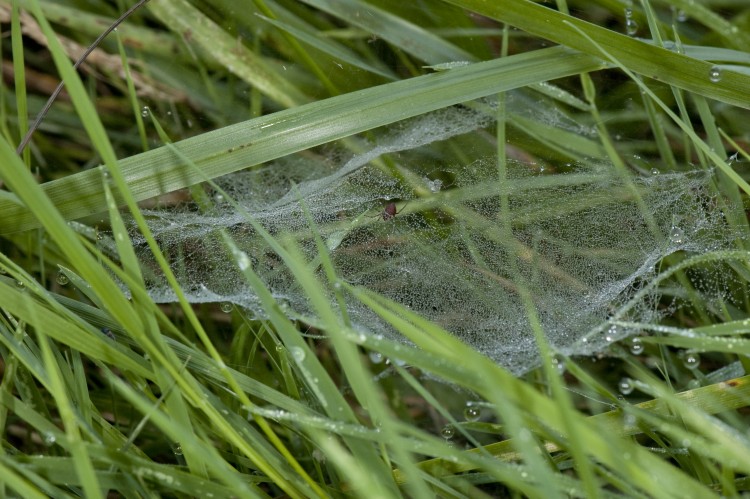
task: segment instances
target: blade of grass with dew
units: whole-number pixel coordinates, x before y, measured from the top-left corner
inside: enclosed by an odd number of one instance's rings
[[[598,44],[626,67],[638,74],[732,105],[750,109],[750,102],[746,97],[746,90],[750,85],[750,76],[730,71],[724,72],[720,82],[713,82],[708,78],[713,65],[612,31],[533,3],[527,0],[500,0],[489,3],[478,0],[442,0],[511,25],[527,32],[597,57],[602,57],[602,52],[593,45],[592,41]]]
[[[287,248],[290,257],[287,263],[309,299],[321,320],[342,366],[343,371],[355,395],[362,405],[367,406],[374,423],[378,425],[394,454],[394,458],[401,463],[406,473],[415,478],[406,486],[413,497],[427,497],[431,494],[421,480],[416,479],[417,471],[408,449],[402,445],[389,411],[382,402],[383,396],[372,381],[372,375],[363,365],[357,347],[345,336],[340,325],[350,326],[347,322],[344,301],[336,287],[338,280],[327,249],[308,209],[301,199],[304,212],[316,243],[319,258],[328,279],[328,283],[334,293],[339,293],[337,302],[341,308],[337,312],[333,309],[327,291],[313,273],[297,245],[291,240]]]
[[[173,277],[160,251],[153,240],[136,204],[122,176],[111,146],[95,111],[80,81],[55,38],[51,28],[35,4],[35,13],[40,24],[48,37],[50,49],[67,85],[68,90],[93,142],[104,158],[107,169],[120,193],[124,198],[144,234],[167,277]],[[170,372],[171,377],[182,387],[185,396],[200,407],[229,440],[243,450],[264,472],[273,477],[276,483],[292,495],[297,495],[294,485],[272,468],[231,428],[217,411],[209,406],[202,404],[201,390],[194,378],[182,374],[170,351],[151,348],[148,353]],[[142,326],[132,327],[136,314],[127,314],[130,303],[126,303],[120,309],[108,308],[109,313],[120,322],[131,326],[126,328],[131,335],[141,338],[147,345],[152,341],[144,336]],[[41,215],[42,220],[51,219],[56,222],[60,215],[54,208],[45,206],[50,200],[40,192],[36,197],[45,200],[34,205],[35,212]],[[95,283],[103,282],[107,286],[116,286],[102,273],[82,267],[82,276],[96,289]],[[45,226],[54,238],[64,236],[71,237],[76,245],[80,244],[65,223],[53,223]],[[23,177],[18,179],[14,178],[12,185],[17,194],[22,187],[24,193],[38,191],[39,187],[31,180]],[[203,330],[188,303],[183,299],[181,303],[187,316],[199,335]],[[73,261],[87,255],[84,251],[78,251],[84,255],[68,256]],[[203,332],[204,344],[212,351],[212,346]],[[171,283],[180,296],[180,291],[173,279]],[[7,145],[0,141],[0,154]],[[160,342],[162,337],[155,335],[154,340]],[[116,296],[124,299],[118,289]],[[213,356],[218,359],[218,354],[213,350]],[[61,247],[70,241],[63,240]],[[4,171],[0,165],[0,175]],[[59,230],[60,225],[66,230]]]
[[[372,4],[356,0],[301,0],[307,4],[317,8],[376,35],[417,58],[429,64],[435,64],[458,61],[475,61],[474,56],[445,40],[410,22]]]
[[[326,413],[344,422],[357,420],[353,412],[342,396],[335,384],[308,346],[299,335],[294,326],[281,311],[277,302],[250,267],[242,269],[245,278],[252,287],[269,313],[271,321],[289,349],[303,379],[307,380],[307,386],[313,392]],[[380,460],[370,447],[364,445],[356,439],[347,439],[347,443],[359,463],[369,463],[373,466],[381,467]],[[387,496],[394,495],[393,484],[385,480],[381,472],[374,476],[370,476],[367,485]],[[269,244],[286,262],[290,257],[275,240],[253,219],[245,213],[247,220],[266,240]],[[236,259],[242,259],[241,252],[230,238],[224,235],[225,243]]]
[[[135,200],[140,201],[204,181],[204,177],[213,178],[367,130],[456,104],[537,82],[601,68],[597,59],[559,47],[554,47],[503,59],[490,61],[388,84],[332,98],[269,115],[178,142],[174,146],[201,169],[200,175],[164,147],[121,160],[119,166]],[[60,212],[69,220],[106,211],[106,206],[97,168],[44,184],[43,189]],[[35,228],[40,225],[28,210],[12,199],[0,199],[0,235]]]
[[[149,10],[167,26],[178,34],[190,32],[190,39],[196,43],[207,53],[243,80],[258,88],[271,99],[285,107],[293,107],[309,100],[285,78],[280,75],[257,55],[240,44],[211,20],[185,0],[162,0],[148,3]]]
[[[93,465],[81,435],[78,418],[73,409],[68,391],[62,379],[58,364],[53,356],[49,341],[42,329],[37,329],[37,341],[40,345],[42,356],[50,382],[49,391],[54,398],[65,432],[68,448],[73,460],[74,467],[81,481],[85,494],[90,497],[99,497],[102,493]]]
[[[41,0],[39,4],[46,18],[53,23],[68,29],[72,32],[89,37],[97,37],[103,29],[111,25],[116,19],[93,14],[87,11],[54,1],[46,0]],[[122,39],[125,46],[150,54],[172,57],[181,52],[181,45],[175,36],[156,31],[129,23],[122,23],[118,28],[118,34]],[[32,4],[30,0],[13,0],[23,8],[30,9]],[[7,0],[4,0],[0,3],[7,4]]]
[[[17,469],[17,464],[10,460],[4,455],[0,455],[0,470],[4,484],[16,491],[20,497],[32,499],[43,499],[51,496],[51,492],[57,492],[56,488],[52,487],[42,478],[35,474],[31,477],[22,469]],[[38,484],[36,488],[31,483],[35,482]]]
[[[750,439],[740,431],[731,427],[719,418],[715,417],[688,401],[688,397],[678,397],[644,368],[631,363],[631,368],[636,369],[633,373],[636,378],[636,388],[658,398],[668,411],[679,416],[679,422],[668,428],[663,428],[666,434],[676,434],[675,442],[686,442],[693,452],[703,455],[743,474],[747,474],[750,467]],[[742,380],[732,380],[728,383],[717,384],[712,395],[723,395],[727,392],[729,397],[742,399],[746,406],[750,400],[747,394],[747,379]],[[735,387],[745,388],[735,394]]]
[[[11,7],[11,43],[13,58],[13,68],[16,97],[16,101],[19,133],[21,137],[25,134],[29,127],[25,77],[26,71],[24,59],[22,36],[22,29],[20,19],[19,5],[14,1]],[[25,164],[30,166],[30,151],[24,151],[23,158]]]
[[[278,309],[278,304],[249,266],[239,264],[248,281],[255,289],[277,330],[285,339],[285,343],[292,346],[298,354],[294,356],[303,375],[308,381],[308,385],[316,395],[324,408],[328,411],[332,411],[340,417],[345,416],[354,417],[345,401],[340,398],[340,394],[333,384],[325,371],[305,343],[299,336],[294,326]],[[361,462],[378,463],[378,458],[369,454],[369,449],[352,440],[348,443]],[[246,216],[248,220],[269,242],[276,251],[285,254],[281,248],[243,209],[236,205],[237,209]],[[242,254],[228,237],[224,235],[226,245],[235,259],[242,258]],[[367,484],[378,489],[382,486],[375,482]],[[231,197],[225,195],[225,198],[231,201]],[[247,406],[253,406],[247,401]]]
[[[142,377],[151,378],[153,374],[144,365],[131,354],[98,338],[92,342],[92,332],[83,329],[79,326],[66,321],[61,321],[59,315],[35,301],[28,301],[29,297],[18,291],[16,287],[11,286],[0,280],[0,298],[6,307],[12,310],[15,315],[39,330],[45,331],[47,335],[60,342],[66,344],[92,358],[107,363],[113,363]]]
[[[102,181],[109,212],[109,219],[115,241],[116,249],[123,272],[129,279],[129,287],[133,303],[144,325],[144,333],[152,338],[160,338],[159,328],[152,309],[149,305],[153,302],[147,296],[145,285],[138,260],[136,256],[126,228],[115,202],[113,194],[109,184],[109,175]],[[176,390],[171,390],[165,400],[170,416],[186,431],[191,433],[195,432],[182,391]],[[201,457],[196,456],[189,450],[183,453],[189,469],[196,475],[208,478],[208,472]],[[171,381],[169,370],[157,364],[153,364],[157,382],[162,388],[170,385]]]
[[[386,68],[377,67],[362,59],[345,47],[341,46],[330,40],[278,20],[260,16],[260,18],[272,25],[287,32],[304,43],[316,49],[324,52],[335,58],[347,63],[353,66],[383,77],[389,80],[397,80],[396,76]]]
[[[421,348],[431,352],[435,343],[447,345],[436,353],[447,362],[473,366],[471,370],[465,371],[464,378],[453,380],[494,402],[499,409],[501,418],[507,419],[508,411],[529,411],[523,418],[532,428],[537,426],[532,421],[540,421],[547,430],[566,435],[555,402],[540,394],[489,360],[465,345],[437,326],[395,303],[366,290],[346,286],[355,296]],[[592,427],[587,419],[576,413],[576,429],[586,453],[629,478],[631,482],[644,490],[667,489],[675,498],[685,494],[693,496],[709,497],[708,491],[701,484],[650,454],[638,445],[625,441],[611,442],[599,429]],[[433,464],[439,469],[451,469],[453,464],[440,461]],[[626,460],[621,457],[626,448],[631,458]],[[421,366],[419,359],[411,358],[415,366]],[[498,386],[502,386],[502,397],[497,397]],[[445,348],[449,345],[450,356],[445,353]],[[612,452],[615,445],[623,449]],[[526,449],[522,454],[533,451]]]
[[[260,491],[255,487],[241,479],[240,475],[219,455],[217,450],[211,445],[207,445],[206,437],[190,433],[180,426],[166,414],[157,408],[121,380],[111,375],[108,379],[115,389],[119,393],[139,410],[144,415],[148,414],[150,420],[174,441],[179,442],[183,449],[187,449],[196,456],[203,459],[203,464],[210,470],[212,474],[237,491],[252,497],[261,497]],[[291,497],[302,497],[295,492]]]
[[[696,134],[692,127],[679,118],[673,111],[646,86],[642,84],[622,62],[615,58],[594,40],[581,31],[581,35],[589,40],[597,49],[602,51],[602,55],[608,58],[629,76],[651,98],[689,137],[698,150],[705,154],[718,169],[725,174],[737,184],[737,186],[748,194],[750,194],[750,185],[736,172],[727,165],[725,160]],[[574,25],[573,29],[578,29]],[[746,103],[750,106],[750,101]]]

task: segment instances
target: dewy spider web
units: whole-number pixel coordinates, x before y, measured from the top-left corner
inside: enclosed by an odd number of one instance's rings
[[[536,346],[508,264],[515,257],[519,273],[532,295],[551,345],[567,355],[594,353],[632,332],[608,325],[607,318],[655,276],[655,266],[666,256],[678,250],[697,253],[724,246],[728,240],[719,210],[706,209],[715,201],[709,193],[710,174],[693,172],[624,179],[609,165],[588,163],[567,174],[545,175],[525,162],[510,161],[508,179],[499,183],[490,135],[482,129],[492,124],[492,105],[484,101],[474,106],[449,108],[394,127],[364,152],[346,161],[327,161],[312,152],[218,179],[218,184],[273,235],[288,234],[295,238],[312,262],[317,251],[298,199],[303,198],[328,246],[339,277],[355,285],[368,287],[437,323],[518,375],[539,364]],[[316,323],[307,299],[279,258],[228,201],[216,193],[211,211],[188,209],[143,212],[191,302],[230,302],[264,316],[257,298],[248,287],[217,232],[225,229],[250,259],[250,263],[289,315]],[[143,240],[133,236],[149,280],[151,296],[158,302],[175,301],[175,296],[158,270]],[[364,331],[400,339],[399,335],[363,305],[350,298],[346,307],[353,324]],[[628,310],[627,321],[647,322],[660,319],[654,293]],[[460,146],[466,164],[442,165],[440,151]],[[406,172],[398,182],[378,160],[385,155]],[[389,200],[395,200],[404,211],[388,221],[379,216]],[[515,241],[504,240],[500,217],[509,217]],[[500,193],[509,196],[510,213],[500,213]]]

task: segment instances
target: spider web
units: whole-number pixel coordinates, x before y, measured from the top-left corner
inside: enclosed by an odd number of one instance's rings
[[[699,253],[726,246],[731,240],[719,210],[706,209],[717,202],[709,188],[711,173],[689,172],[636,177],[619,174],[610,163],[584,161],[565,173],[546,175],[529,161],[509,160],[507,178],[500,181],[489,127],[494,126],[492,103],[486,101],[447,109],[390,127],[348,160],[340,150],[310,151],[219,179],[217,184],[270,233],[294,238],[312,262],[318,255],[299,200],[303,199],[329,249],[338,276],[351,284],[370,288],[437,323],[495,361],[520,375],[539,363],[535,342],[518,291],[518,278],[530,290],[551,346],[569,356],[594,354],[635,331],[611,326],[609,318],[655,277],[660,260],[676,251]],[[207,211],[191,206],[180,209],[143,211],[190,302],[230,302],[265,318],[265,313],[223,245],[219,230],[229,233],[289,316],[316,323],[309,301],[277,255],[223,195],[210,190],[215,205]],[[177,300],[142,240],[132,235],[148,279],[150,294],[157,303]],[[345,306],[353,325],[364,332],[406,341],[362,304],[349,296]],[[670,311],[657,307],[661,296],[655,289],[629,308],[625,320],[654,323]],[[402,211],[390,220],[383,220],[382,210],[391,201]],[[458,149],[461,164],[443,163],[444,152]],[[509,221],[513,238],[508,240],[502,226]],[[509,212],[502,211],[501,196],[508,196]]]

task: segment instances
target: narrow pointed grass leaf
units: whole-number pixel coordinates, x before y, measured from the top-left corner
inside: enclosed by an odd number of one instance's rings
[[[600,58],[603,53],[594,44],[598,44],[631,71],[704,96],[744,108],[750,108],[750,102],[745,98],[743,88],[750,86],[750,76],[730,71],[725,71],[720,83],[710,81],[709,76],[712,64],[667,50],[587,22],[526,0],[500,0],[493,2],[484,2],[480,0],[443,0],[449,3],[514,26],[527,32]]]
[[[600,62],[595,58],[559,47],[555,47],[383,85],[331,98],[269,115],[178,142],[174,146],[200,169],[200,173],[173,154],[171,149],[164,147],[118,161],[118,166],[135,200],[139,201],[202,182],[206,177],[213,178],[367,130],[456,104],[529,84],[600,68]],[[43,190],[67,220],[107,211],[99,171],[94,169],[46,183]],[[0,198],[0,235],[39,227],[39,223],[27,208],[9,199]]]

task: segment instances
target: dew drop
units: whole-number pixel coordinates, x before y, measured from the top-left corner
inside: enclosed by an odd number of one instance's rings
[[[150,112],[150,110],[148,106],[144,106],[142,109],[141,114],[144,118],[149,116]]]
[[[551,360],[552,365],[559,375],[564,373],[566,369],[565,360],[557,356],[553,356]]]
[[[455,435],[456,432],[454,427],[449,424],[444,426],[441,430],[441,435],[444,439],[448,440],[452,439]]]
[[[700,356],[696,353],[686,353],[682,355],[682,362],[685,367],[692,370],[697,369],[700,365]]]
[[[183,450],[181,446],[181,444],[177,443],[173,446],[173,453],[177,456],[182,456],[183,454]]]
[[[239,251],[234,254],[238,266],[241,271],[247,270],[251,265],[251,261],[247,254],[243,251]]]
[[[16,287],[19,289],[21,289],[25,287],[25,285],[23,281],[17,280],[15,283]]]
[[[673,226],[670,231],[669,237],[672,242],[676,244],[682,244],[685,240],[684,232],[678,226]]]
[[[49,446],[53,445],[56,441],[56,438],[54,434],[47,432],[43,434],[43,441],[44,445]]]
[[[709,73],[709,79],[712,83],[716,83],[720,82],[722,78],[722,74],[721,69],[719,66],[714,66],[710,68]]]
[[[660,174],[659,170],[657,168],[652,168],[650,171],[651,174],[655,176]]]
[[[634,389],[633,381],[629,378],[622,378],[618,384],[618,388],[620,392],[624,395],[628,395],[632,393]]]
[[[214,201],[217,203],[222,203],[224,200],[224,196],[221,194],[216,194],[214,197]]]
[[[680,9],[678,9],[675,16],[677,21],[679,22],[683,22],[687,21],[688,17],[688,15],[684,10]]]
[[[427,186],[432,193],[436,193],[440,191],[442,187],[442,180],[439,179],[431,180],[430,179],[425,177],[425,181],[427,185]]]
[[[284,345],[280,343],[277,343],[275,347],[275,350],[278,352],[282,352],[284,349]]]
[[[630,340],[630,352],[634,355],[638,355],[642,354],[644,350],[644,346],[642,341],[639,337],[635,337]]]
[[[619,329],[617,325],[611,325],[608,330],[605,336],[605,340],[607,343],[611,343],[615,341],[617,338],[619,334]]]
[[[299,347],[293,347],[289,349],[291,353],[293,358],[298,362],[302,362],[303,361],[305,357],[305,353],[303,349]]]
[[[370,361],[374,364],[380,364],[383,362],[384,358],[383,354],[379,352],[373,351],[372,350],[369,354]]]
[[[631,426],[629,427],[635,426],[637,422],[637,418],[632,414],[625,414],[623,417],[623,424],[626,426]]]
[[[638,32],[639,26],[637,22],[635,20],[628,18],[625,23],[626,27],[626,32],[629,36],[633,36]]]
[[[479,420],[481,413],[481,408],[475,405],[471,402],[468,402],[466,407],[464,411],[464,416],[466,420],[471,422]]]
[[[233,304],[230,302],[221,302],[220,307],[221,311],[225,313],[231,313],[231,312],[233,308]]]
[[[56,280],[59,285],[64,286],[68,284],[69,283],[69,279],[66,274],[61,271],[59,271]]]

